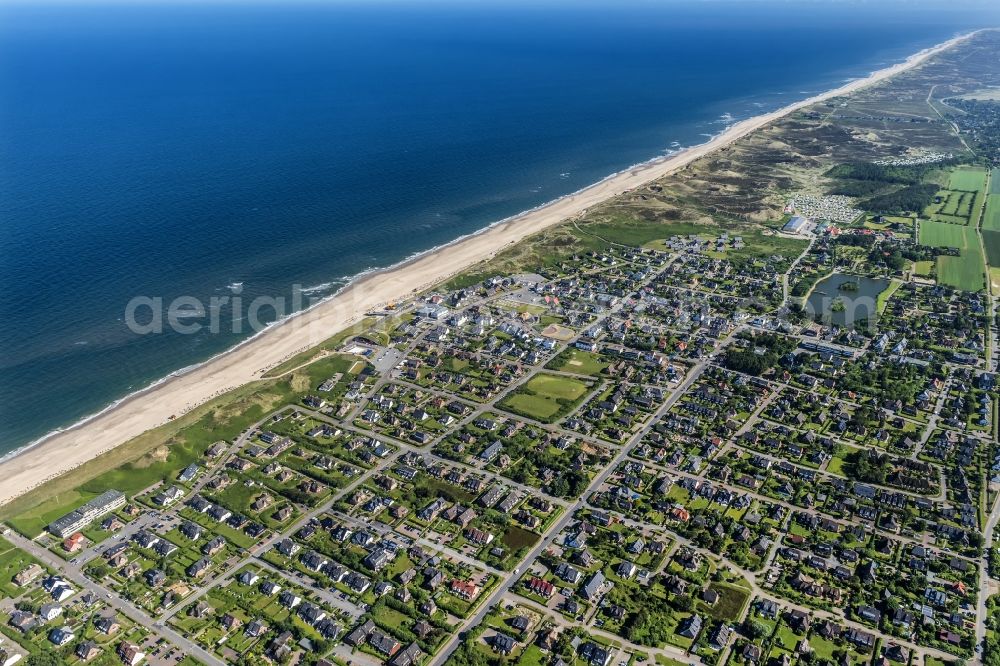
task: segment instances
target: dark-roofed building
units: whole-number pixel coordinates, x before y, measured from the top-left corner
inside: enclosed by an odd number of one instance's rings
[[[701,630],[703,621],[699,615],[694,614],[684,620],[681,625],[677,633],[685,638],[696,639]]]
[[[509,655],[516,648],[516,640],[507,634],[497,632],[489,641],[494,651],[504,655]]]

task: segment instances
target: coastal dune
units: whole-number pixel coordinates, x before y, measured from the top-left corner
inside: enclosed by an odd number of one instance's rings
[[[768,114],[741,121],[707,143],[624,170],[586,188],[509,219],[453,243],[421,255],[401,265],[369,275],[348,286],[337,295],[267,330],[233,349],[187,371],[175,375],[133,395],[101,413],[63,431],[51,434],[0,465],[0,504],[6,503],[48,480],[57,477],[139,435],[185,413],[219,395],[260,378],[270,368],[315,345],[363,318],[365,313],[439,283],[531,235],[580,214],[600,202],[653,181],[735,141],[774,120],[809,105],[869,86],[913,67],[975,34],[970,32],[913,55],[905,61],[816,96],[805,99]]]

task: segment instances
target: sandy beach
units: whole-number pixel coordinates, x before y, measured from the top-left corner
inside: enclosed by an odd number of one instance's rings
[[[48,437],[0,465],[0,505],[33,488],[80,465],[150,429],[160,425],[225,392],[260,378],[266,370],[317,344],[364,317],[364,313],[430,287],[490,257],[506,247],[540,231],[578,215],[602,201],[655,180],[729,144],[772,121],[808,105],[861,89],[911,68],[974,34],[968,33],[911,56],[907,60],[840,87],[769,113],[739,122],[711,141],[671,156],[632,167],[588,187],[421,256],[391,269],[373,273],[354,283],[334,297],[266,331],[247,342],[183,374],[173,376],[82,423]]]

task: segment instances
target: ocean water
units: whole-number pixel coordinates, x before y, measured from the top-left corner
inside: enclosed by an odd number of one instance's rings
[[[180,368],[205,360],[244,339],[250,332],[136,335],[123,322],[126,304],[134,297],[227,296],[241,282],[242,297],[289,295],[294,284],[304,285],[313,300],[328,296],[359,272],[388,265],[576,189],[630,165],[706,140],[733,121],[763,112],[866,74],[967,28],[998,21],[990,4],[939,10],[904,4],[886,10],[858,4],[723,2],[606,3],[494,6],[477,3],[259,4],[217,3],[0,5],[0,454],[15,450],[56,428],[66,426]]]

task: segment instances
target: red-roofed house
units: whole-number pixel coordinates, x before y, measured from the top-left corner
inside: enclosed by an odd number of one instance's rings
[[[555,587],[552,583],[537,577],[534,577],[527,583],[530,590],[546,598],[551,597],[554,593]]]
[[[70,553],[73,553],[81,549],[84,541],[84,535],[80,532],[75,532],[63,541],[63,549]]]
[[[479,594],[480,590],[479,586],[473,583],[456,579],[451,582],[451,592],[457,596],[467,600],[473,599]]]

